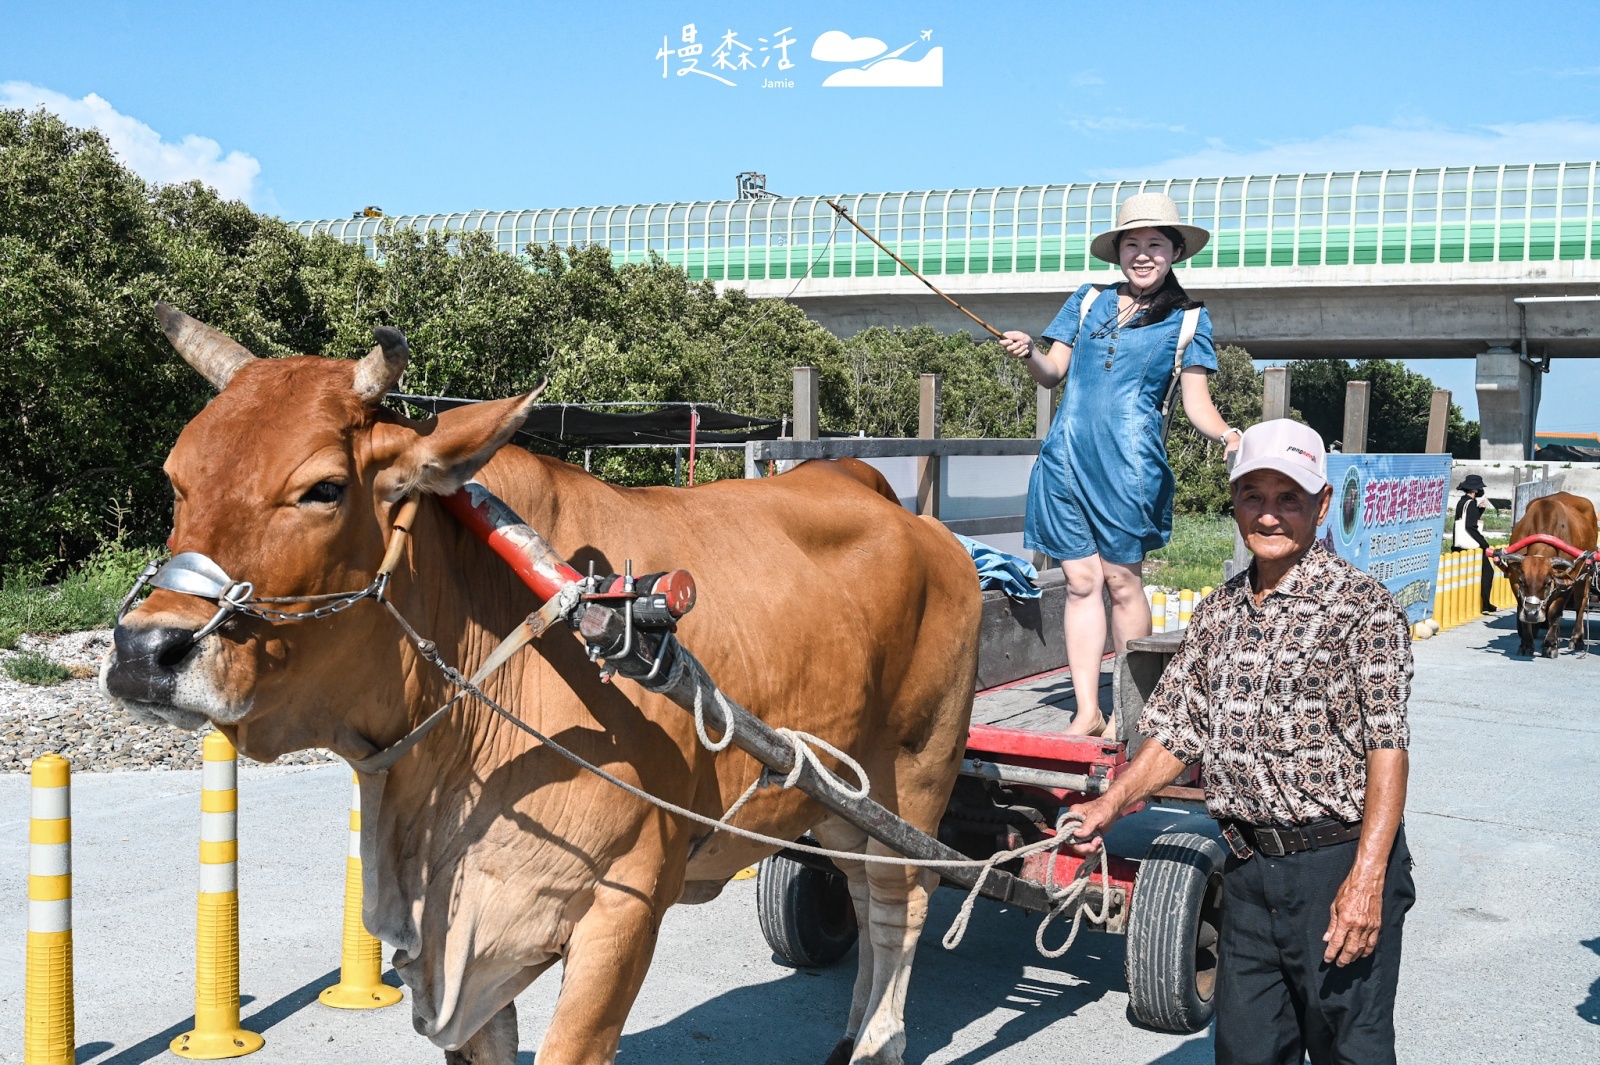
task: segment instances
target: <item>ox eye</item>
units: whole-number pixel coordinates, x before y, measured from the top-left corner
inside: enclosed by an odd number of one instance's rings
[[[297,503],[304,504],[331,504],[339,502],[345,489],[345,485],[337,482],[324,480],[316,483],[301,496]]]

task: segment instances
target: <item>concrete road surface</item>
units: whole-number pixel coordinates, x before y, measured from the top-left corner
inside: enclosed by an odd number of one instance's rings
[[[1600,658],[1512,659],[1516,638],[1507,619],[1464,627],[1417,646],[1412,789],[1407,820],[1420,899],[1407,924],[1399,1016],[1401,1061],[1415,1063],[1573,1063],[1600,1059]],[[73,783],[78,1061],[106,1065],[168,1060],[167,1042],[191,1023],[199,779],[196,773],[129,772],[79,776]],[[412,1031],[408,1005],[363,1014],[333,1011],[315,1001],[338,967],[348,774],[342,767],[265,768],[241,771],[240,800],[244,1024],[266,1036],[257,1063],[437,1063],[443,1055]],[[949,890],[938,897],[909,991],[909,1061],[958,1065],[1049,1062],[1184,1065],[1212,1060],[1209,1035],[1181,1037],[1140,1029],[1126,1017],[1122,939],[1088,932],[1065,958],[1047,963],[1033,952],[1034,917],[981,902],[965,942],[953,953],[938,944],[961,899]],[[653,1063],[820,1063],[842,1031],[854,958],[829,971],[795,971],[775,962],[757,927],[753,882],[735,883],[710,906],[674,908],[664,923],[660,948],[622,1042],[620,1060]],[[27,778],[6,775],[0,791],[0,1061],[20,1061],[25,914]],[[519,999],[524,1062],[532,1062],[559,983],[552,973]],[[1186,815],[1157,809],[1129,831],[1148,831]]]

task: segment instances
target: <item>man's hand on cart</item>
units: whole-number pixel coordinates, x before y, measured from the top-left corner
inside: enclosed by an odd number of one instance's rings
[[[1088,857],[1097,853],[1102,845],[1100,837],[1119,820],[1123,812],[1172,782],[1187,769],[1186,763],[1172,754],[1155,739],[1147,739],[1140,747],[1134,759],[1103,795],[1089,802],[1071,806],[1069,814],[1081,818],[1081,823],[1071,830],[1074,838],[1084,842],[1069,844],[1067,848],[1080,857]]]
[[[1068,828],[1075,842],[1067,845],[1066,849],[1079,857],[1086,858],[1097,854],[1103,845],[1101,837],[1121,816],[1123,805],[1106,802],[1109,795],[1069,808],[1069,816],[1080,817],[1082,822]]]

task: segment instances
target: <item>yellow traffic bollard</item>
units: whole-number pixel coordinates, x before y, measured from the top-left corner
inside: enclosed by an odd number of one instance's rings
[[[1469,551],[1462,551],[1460,561],[1460,575],[1458,589],[1458,612],[1463,624],[1475,619],[1478,615],[1477,611],[1473,610],[1471,600],[1475,585],[1474,579],[1476,574],[1472,564],[1476,553]]]
[[[1434,619],[1441,631],[1445,626],[1445,583],[1446,575],[1450,570],[1450,555],[1439,555],[1438,560],[1438,574],[1434,578]]]
[[[240,1057],[264,1046],[263,1036],[240,1027],[238,896],[237,891],[237,792],[236,755],[230,742],[218,731],[204,737],[201,804],[200,889],[198,900],[195,1029],[172,1040],[170,1050],[183,1058],[206,1060]]]
[[[33,760],[31,772],[31,800],[24,1022],[24,1065],[73,1065],[75,1058],[75,1028],[71,910],[70,766],[66,759],[52,752]]]
[[[1204,586],[1200,591],[1199,598],[1202,599],[1210,595],[1214,589],[1212,586]]]
[[[1191,589],[1181,589],[1179,595],[1179,604],[1178,625],[1179,629],[1185,629],[1189,626],[1193,611],[1195,595]]]
[[[1159,591],[1152,594],[1150,602],[1153,633],[1160,633],[1166,631],[1166,595]]]
[[[1452,628],[1459,624],[1459,619],[1457,598],[1459,575],[1459,552],[1452,551],[1449,555],[1449,577],[1447,587],[1447,603],[1446,608],[1448,620],[1447,625]]]
[[[347,854],[340,978],[338,983],[323,990],[318,997],[327,1006],[343,1009],[375,1009],[398,1003],[403,997],[400,990],[381,982],[382,943],[365,929],[362,919],[363,893],[362,864],[360,854],[361,810],[359,778],[354,782],[349,823],[349,849]]]
[[[1451,552],[1450,561],[1449,582],[1447,592],[1447,603],[1448,625],[1451,629],[1462,623],[1459,608],[1459,593],[1461,568],[1459,552]]]
[[[1497,568],[1491,593],[1491,603],[1499,609],[1506,609],[1515,606],[1514,597],[1509,578]]]

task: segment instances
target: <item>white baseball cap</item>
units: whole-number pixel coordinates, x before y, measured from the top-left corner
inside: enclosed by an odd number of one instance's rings
[[[1277,419],[1259,423],[1246,430],[1241,437],[1237,461],[1229,475],[1230,483],[1253,471],[1270,469],[1290,477],[1309,493],[1319,493],[1327,485],[1325,448],[1320,435],[1308,426],[1291,419]]]

